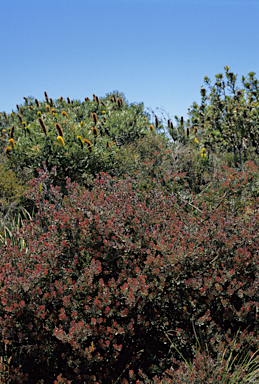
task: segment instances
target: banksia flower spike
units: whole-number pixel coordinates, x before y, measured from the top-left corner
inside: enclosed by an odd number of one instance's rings
[[[122,107],[122,103],[123,103],[121,98],[120,97],[117,101],[118,107],[121,108]]]
[[[195,125],[194,130],[194,132],[197,133],[197,127]]]
[[[66,145],[65,144],[63,138],[60,136],[58,136],[57,139],[58,143],[62,146]]]
[[[47,130],[44,122],[42,118],[43,117],[39,117],[39,121],[42,129],[45,134],[46,136],[47,134]]]
[[[52,108],[51,111],[53,115],[55,112],[55,108]]]
[[[17,114],[18,117],[21,124],[22,124],[22,116],[19,114]]]
[[[28,99],[25,97],[23,97],[26,103],[28,102]]]
[[[150,132],[151,131],[155,130],[154,129],[153,125],[149,125]]]
[[[67,103],[70,104],[70,99],[71,98],[67,97]]]
[[[32,105],[30,105],[29,108],[31,111],[33,109]]]
[[[200,144],[197,138],[196,139],[195,137],[194,142],[199,145]]]
[[[18,112],[20,109],[19,105],[17,103],[16,105]]]
[[[97,118],[97,114],[95,113],[96,112],[92,113],[92,118],[95,124],[97,124],[98,120]]]
[[[187,128],[186,133],[187,137],[188,137],[190,133],[189,128]]]
[[[13,139],[14,137],[14,129],[15,129],[13,125],[10,132],[10,138]]]
[[[117,100],[116,97],[116,96],[117,95],[113,94],[113,97],[115,104]]]
[[[84,138],[83,143],[87,145],[90,152],[91,151],[92,153],[92,145],[90,141],[86,139],[85,140]]]
[[[4,112],[4,116],[7,120],[8,117],[5,111]]]
[[[62,115],[68,118],[69,118],[68,114],[64,111],[62,111]]]
[[[47,92],[44,92],[45,98],[47,103],[49,103],[49,101],[48,97]]]
[[[157,116],[155,116],[155,124],[157,128],[159,124],[159,122]]]
[[[105,108],[106,104],[102,101],[104,100],[101,100],[101,103]]]
[[[60,100],[63,101],[63,97],[61,95]]]
[[[93,94],[93,101],[96,101],[96,96],[97,95]]]
[[[170,129],[170,120],[168,118],[168,126]]]
[[[97,95],[95,98],[95,100],[99,105],[99,99]]]
[[[59,135],[59,136],[63,137],[64,135],[63,130],[58,122],[57,124],[56,122],[55,126],[57,131]]]
[[[109,99],[111,100],[109,101],[114,102],[114,99],[112,98]]]
[[[170,122],[170,126],[172,130],[174,127],[173,128],[173,124],[174,123]]]
[[[85,99],[86,102],[90,100],[87,96]]]
[[[47,112],[50,112],[50,106],[48,105],[46,105],[46,108]]]
[[[38,99],[35,99],[35,103],[38,108],[40,107]]]
[[[205,157],[206,155],[206,149],[204,148],[202,148],[202,157]]]
[[[10,159],[10,154],[12,150],[13,149],[9,146],[7,146],[4,151],[8,159],[9,157]]]
[[[184,116],[181,116],[180,123],[182,126],[184,122],[183,117]]]
[[[54,99],[50,98],[50,104],[53,105],[54,103],[53,104],[53,100]]]
[[[83,149],[83,141],[81,137],[82,136],[77,136],[77,140],[78,140],[80,144],[82,149]]]
[[[92,132],[95,137],[99,136],[98,135],[98,131],[96,127],[94,127],[96,126],[92,127]]]
[[[8,140],[9,144],[13,147],[15,146],[15,143],[13,138],[12,138]]]

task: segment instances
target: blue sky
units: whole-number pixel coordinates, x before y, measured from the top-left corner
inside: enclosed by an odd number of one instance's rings
[[[216,74],[224,71],[224,66],[228,65],[233,72],[238,75],[238,79],[252,71],[256,72],[258,78],[259,52],[258,46],[259,32],[259,0],[61,0],[0,0],[1,21],[0,26],[1,47],[0,70],[0,110],[9,113],[16,108],[16,104],[23,104],[23,96],[31,96],[43,100],[45,90],[54,100],[60,96],[83,100],[87,96],[92,98],[93,93],[100,97],[115,90],[124,93],[128,102],[144,102],[145,108],[163,108],[171,117],[175,115],[187,117],[188,108],[195,101],[200,102],[200,88],[206,75],[213,79]]]

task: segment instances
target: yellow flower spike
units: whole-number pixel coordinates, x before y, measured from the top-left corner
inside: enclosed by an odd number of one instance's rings
[[[50,106],[48,105],[46,105],[46,108],[47,112],[50,112]]]
[[[4,128],[2,131],[3,133],[7,131],[5,130]]]
[[[8,140],[9,144],[13,147],[15,146],[15,143],[13,138],[12,138]]]
[[[23,121],[22,124],[25,128],[26,125],[26,122]]]
[[[64,111],[60,112],[62,113],[62,115],[68,118],[69,118],[68,114]]]
[[[154,129],[153,125],[149,125],[149,128],[152,132]]]
[[[81,136],[77,136],[77,140],[78,140],[80,144],[82,149],[83,149],[83,141]]]
[[[102,114],[106,114],[106,111],[102,111]]]
[[[194,141],[196,143],[199,145],[200,144],[197,138],[195,138]]]
[[[41,115],[41,111],[38,111],[37,113],[40,117]]]
[[[62,146],[66,145],[65,144],[63,138],[60,136],[58,136],[57,139],[58,143]]]
[[[85,121],[81,121],[80,124],[81,127],[83,127],[85,123],[83,122]]]
[[[55,108],[52,108],[51,111],[53,115],[55,112]]]

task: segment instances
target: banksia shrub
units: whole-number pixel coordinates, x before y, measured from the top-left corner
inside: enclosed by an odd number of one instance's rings
[[[63,130],[60,125],[59,123],[55,123],[55,126],[57,131],[59,135],[59,136],[63,137],[64,135]]]
[[[96,127],[94,127],[96,126],[92,127],[92,132],[95,137],[99,136],[98,135],[98,131]]]
[[[43,120],[42,117],[39,117],[39,122],[41,126],[42,130],[43,131],[46,136],[47,134],[47,129]]]
[[[69,118],[68,114],[64,111],[62,111],[62,115],[68,118]]]
[[[98,120],[97,118],[97,114],[95,113],[96,112],[92,113],[92,118],[95,124],[97,124]]]
[[[58,143],[62,146],[66,145],[65,144],[62,136],[58,136],[57,139]]]

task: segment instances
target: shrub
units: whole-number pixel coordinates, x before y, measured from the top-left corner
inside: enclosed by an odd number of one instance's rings
[[[177,173],[147,180],[154,186],[150,189],[140,188],[140,179],[117,180],[104,174],[98,176],[91,191],[67,182],[67,196],[63,197],[58,188],[50,186],[48,173],[41,171],[38,179],[33,180],[29,196],[35,200],[39,212],[17,236],[23,239],[27,246],[20,250],[10,242],[3,248],[0,263],[1,296],[0,319],[3,339],[7,341],[10,347],[8,357],[12,356],[11,372],[15,376],[15,370],[21,365],[21,373],[27,374],[30,381],[46,380],[48,384],[56,378],[69,380],[105,383],[117,380],[128,380],[133,371],[143,370],[149,378],[162,374],[171,367],[173,354],[166,335],[171,335],[174,344],[186,360],[193,357],[193,346],[198,335],[204,342],[212,358],[216,358],[220,349],[239,332],[239,348],[258,349],[257,309],[259,305],[258,294],[258,197],[252,202],[253,214],[246,220],[241,209],[234,216],[227,203],[214,206],[210,211],[201,206],[193,211],[188,208],[192,207],[178,199],[178,181],[185,176]],[[236,186],[245,175],[243,171],[235,174]],[[250,166],[251,177],[256,175],[257,169]],[[233,185],[225,183],[225,188],[231,190]],[[232,201],[239,198],[232,195]]]

